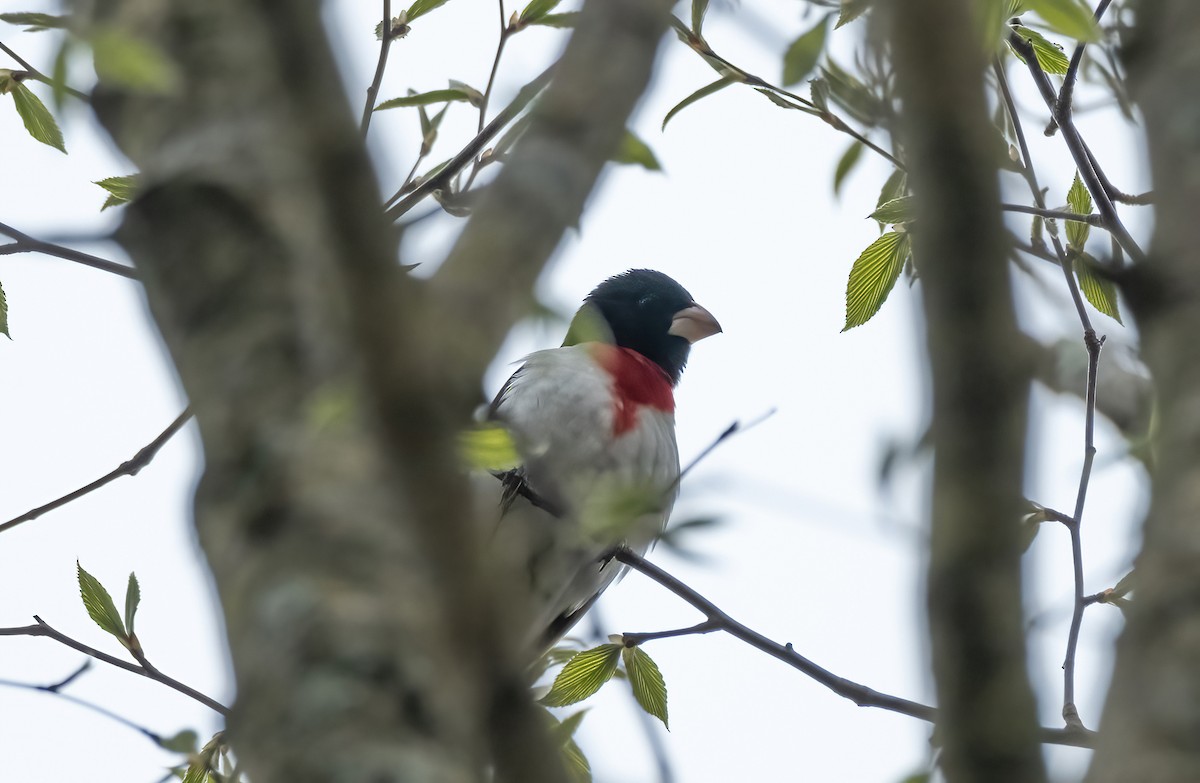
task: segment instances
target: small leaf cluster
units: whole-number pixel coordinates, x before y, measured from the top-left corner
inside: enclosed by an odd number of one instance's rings
[[[142,655],[142,648],[134,632],[134,621],[140,601],[140,588],[134,573],[130,573],[125,597],[124,616],[119,613],[111,596],[101,583],[83,568],[77,560],[77,578],[83,603],[90,617],[101,629],[114,636],[125,647],[137,656]]]
[[[587,699],[615,676],[621,676],[629,681],[636,701],[649,714],[657,718],[668,728],[667,689],[661,671],[651,657],[639,646],[625,642],[624,637],[616,636],[608,643],[572,655],[555,678],[550,690],[539,702],[547,707],[566,707]]]

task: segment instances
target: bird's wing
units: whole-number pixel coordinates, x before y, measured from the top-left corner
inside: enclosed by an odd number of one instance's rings
[[[583,344],[537,352],[509,379],[491,406],[491,416],[505,423],[526,463],[503,477],[507,503],[495,535],[520,543],[533,596],[537,632],[550,627],[561,636],[564,617],[576,617],[620,573],[619,563],[599,561],[605,551],[621,543],[643,553],[662,531],[674,499],[679,464],[672,412],[645,406],[624,410],[626,403],[614,396],[614,379],[595,358],[596,344]]]

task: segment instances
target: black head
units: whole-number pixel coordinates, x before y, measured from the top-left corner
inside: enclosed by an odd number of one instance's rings
[[[688,357],[691,343],[721,331],[720,326],[708,311],[696,304],[689,293],[669,276],[653,270],[635,269],[609,278],[598,286],[586,297],[581,314],[593,307],[602,316],[615,344],[638,352],[661,367],[674,384],[678,383]]]

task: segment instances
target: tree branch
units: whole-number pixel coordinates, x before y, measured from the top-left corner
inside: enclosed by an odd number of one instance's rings
[[[223,715],[229,715],[229,709],[214,699],[166,675],[154,668],[127,662],[84,644],[56,630],[39,617],[34,615],[35,624],[29,626],[0,628],[0,636],[18,636],[47,637],[98,660],[163,684],[193,699]]]
[[[36,239],[0,222],[0,233],[16,241],[0,246],[0,255],[5,255],[28,252],[35,252],[64,259],[131,279],[138,279],[138,272],[133,268],[97,257],[93,255]]]
[[[1062,210],[1049,209],[1039,206],[1030,206],[1018,204],[1003,203],[1000,208],[1004,211],[1034,215],[1049,219],[1058,219],[1084,223],[1094,226],[1103,226],[1103,218],[1097,214],[1085,214]]]
[[[43,83],[53,86],[54,81],[35,68],[4,43],[0,42],[0,50],[6,53],[28,73],[30,78]],[[64,85],[63,89],[69,94],[85,103],[90,102],[90,96],[79,90]]]
[[[365,103],[360,122],[361,133],[365,139],[367,135],[386,67],[390,45],[396,36],[393,32],[392,25],[391,0],[383,0],[380,52],[374,76],[372,81],[368,88]]]
[[[113,470],[96,480],[68,494],[48,503],[33,509],[0,525],[0,533],[63,506],[102,487],[122,476],[133,476],[152,461],[159,451],[186,423],[192,415],[190,408],[186,409],[161,433],[132,457]]]
[[[617,548],[609,555],[659,584],[704,614],[705,621],[688,628],[657,632],[623,634],[626,646],[635,646],[651,640],[722,631],[802,672],[836,694],[864,707],[875,707],[931,722],[937,720],[937,710],[933,707],[880,692],[832,673],[796,652],[790,643],[782,645],[743,625],[685,583],[627,548]],[[1080,747],[1092,747],[1095,737],[1094,732],[1043,728],[1040,732],[1042,742]]]

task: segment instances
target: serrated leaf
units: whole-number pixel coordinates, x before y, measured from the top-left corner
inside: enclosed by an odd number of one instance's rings
[[[639,165],[650,171],[661,171],[661,166],[654,153],[646,143],[630,131],[626,130],[617,150],[612,159],[615,163]]]
[[[530,24],[561,29],[573,28],[577,25],[580,12],[574,11],[555,14],[546,14]]]
[[[841,0],[839,16],[834,28],[837,29],[853,21],[859,17],[869,8],[871,0]]]
[[[892,231],[884,234],[868,246],[854,263],[848,280],[846,300],[846,322],[842,332],[865,323],[878,312],[894,285],[910,251],[910,236],[905,232]]]
[[[0,285],[0,333],[12,340],[11,336],[9,332],[8,315],[8,307],[6,297],[2,285]]]
[[[814,27],[800,35],[786,50],[783,60],[783,86],[789,86],[798,83],[813,71],[824,49],[828,28],[829,16],[824,16]]]
[[[694,92],[673,107],[665,116],[661,127],[664,131],[668,122],[676,115],[685,108],[705,97],[725,88],[738,80],[731,76],[723,76],[716,81],[705,86]]]
[[[111,597],[101,583],[82,568],[81,564],[77,560],[77,576],[83,602],[89,615],[94,622],[104,630],[118,638],[124,644],[127,637],[124,626]]]
[[[197,752],[198,746],[198,735],[194,730],[187,729],[181,731],[169,738],[160,738],[158,742],[159,746],[167,750],[179,753],[189,754]]]
[[[16,109],[23,122],[26,129],[35,140],[57,149],[65,154],[66,152],[62,133],[53,116],[37,96],[26,85],[17,83],[11,91]]]
[[[375,111],[404,107],[409,107],[437,103],[459,101],[470,102],[470,96],[462,89],[441,89],[422,93],[418,93],[388,100],[376,106]]]
[[[835,170],[833,182],[833,190],[835,197],[839,192],[841,186],[845,179],[861,158],[863,147],[862,143],[856,140],[847,149],[838,161]]]
[[[406,23],[410,23],[415,19],[445,4],[449,0],[415,0],[415,2],[410,6],[405,15],[405,19]]]
[[[1050,41],[1036,31],[1024,26],[1016,25],[1012,29],[1032,46],[1038,63],[1044,72],[1055,75],[1063,75],[1068,71],[1069,61],[1061,46]],[[1020,54],[1009,47],[1016,57],[1024,62]]]
[[[138,174],[109,177],[92,183],[101,187],[110,194],[101,209],[102,211],[110,207],[126,203],[132,199],[138,183]]]
[[[592,783],[592,776],[589,762],[576,742],[572,738],[562,747],[562,752],[566,765],[569,780],[573,783]]]
[[[552,707],[562,707],[577,703],[593,695],[607,682],[611,679],[615,671],[624,646],[619,644],[606,644],[578,653],[567,663],[555,679],[549,693],[540,700],[541,704]]]
[[[208,779],[208,774],[207,765],[201,761],[197,760],[190,763],[181,783],[205,783]]]
[[[1096,273],[1094,259],[1086,254],[1074,253],[1074,268],[1081,292],[1087,300],[1098,311],[1123,324],[1119,310],[1116,286],[1112,280]],[[1069,221],[1068,227],[1074,223]]]
[[[140,588],[135,575],[132,571],[129,577],[125,601],[125,610],[124,621],[125,627],[130,637],[134,636],[134,620],[138,606],[140,602]]]
[[[669,729],[667,706],[667,689],[660,670],[657,665],[640,646],[624,647],[622,653],[626,672],[636,701],[647,713],[661,720],[665,727]]]
[[[93,51],[95,70],[101,80],[134,92],[153,94],[168,94],[178,88],[182,78],[178,66],[157,43],[130,35],[121,30],[110,27],[103,27],[93,31],[89,39]]]
[[[889,201],[878,207],[869,217],[885,224],[894,224],[911,222],[915,216],[915,203],[912,196],[900,196]]]
[[[531,0],[522,11],[519,17],[518,25],[522,26],[535,23],[539,19],[545,16],[559,4],[562,0]]]
[[[44,13],[26,12],[0,13],[0,21],[16,25],[26,25],[24,32],[36,32],[51,29],[63,29],[67,27],[69,22],[69,17],[53,15]]]
[[[1023,5],[1027,9],[1038,14],[1053,31],[1080,41],[1094,42],[1100,39],[1099,29],[1091,10],[1076,0],[1024,0]]]
[[[1071,211],[1080,214],[1091,214],[1093,210],[1093,203],[1090,193],[1082,183],[1077,171],[1067,195],[1067,204]],[[1066,225],[1066,234],[1069,247],[1081,251],[1084,247],[1090,231],[1090,225],[1079,221],[1064,221]]]

